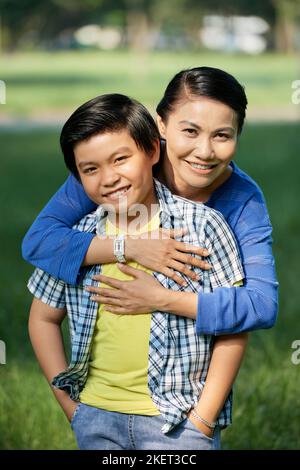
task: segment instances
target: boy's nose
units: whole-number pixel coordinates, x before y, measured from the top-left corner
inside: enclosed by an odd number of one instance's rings
[[[106,170],[103,170],[101,175],[102,185],[102,186],[107,187],[112,187],[119,181],[120,177],[116,172],[110,169]]]

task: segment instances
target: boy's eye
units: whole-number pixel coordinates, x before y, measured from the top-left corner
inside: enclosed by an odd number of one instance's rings
[[[84,169],[83,173],[85,174],[89,174],[93,173],[96,169],[96,167],[88,167]]]

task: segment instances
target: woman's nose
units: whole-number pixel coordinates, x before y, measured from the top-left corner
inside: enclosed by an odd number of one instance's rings
[[[195,156],[203,160],[210,159],[213,157],[213,150],[212,145],[210,139],[199,139],[198,143],[197,141],[197,146],[195,150]]]

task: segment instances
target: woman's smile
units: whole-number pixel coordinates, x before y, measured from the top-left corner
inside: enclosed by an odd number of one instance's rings
[[[218,164],[207,164],[192,162],[185,160],[185,163],[187,163],[189,167],[192,171],[197,173],[201,175],[206,175],[212,173],[216,168]]]

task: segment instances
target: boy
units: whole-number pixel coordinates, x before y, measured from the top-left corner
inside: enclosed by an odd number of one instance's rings
[[[246,344],[246,335],[218,337],[213,348],[212,337],[196,335],[194,320],[156,311],[149,315],[113,315],[92,301],[85,287],[97,284],[90,279],[101,273],[117,279],[129,279],[117,269],[116,262],[93,267],[84,277],[80,286],[70,286],[40,270],[35,271],[28,284],[29,289],[35,297],[30,311],[29,332],[35,353],[56,397],[70,421],[80,449],[206,449],[219,448],[220,427],[226,427],[231,421],[231,395],[222,407],[238,370]],[[101,96],[89,101],[76,110],[66,123],[61,133],[61,142],[66,164],[72,173],[81,181],[88,196],[100,206],[96,213],[89,214],[80,221],[77,228],[94,233],[97,225],[98,235],[109,235],[114,238],[115,254],[118,261],[124,261],[123,236],[128,232],[135,234],[154,231],[161,227],[168,229],[188,228],[184,241],[208,246],[210,250],[209,262],[214,268],[209,272],[203,272],[201,280],[189,280],[184,292],[176,292],[186,300],[200,288],[208,292],[219,286],[230,286],[244,278],[235,241],[228,226],[219,214],[201,204],[196,204],[172,195],[165,187],[152,179],[152,168],[159,158],[159,135],[153,119],[141,104],[123,95],[114,94]],[[72,347],[71,363],[67,367],[60,326],[67,311]],[[183,290],[168,277],[154,272],[153,282],[176,291]],[[199,414],[204,399],[211,416],[218,418],[217,425]],[[226,381],[220,372],[226,366]],[[134,217],[136,209],[141,213],[139,218]]]

